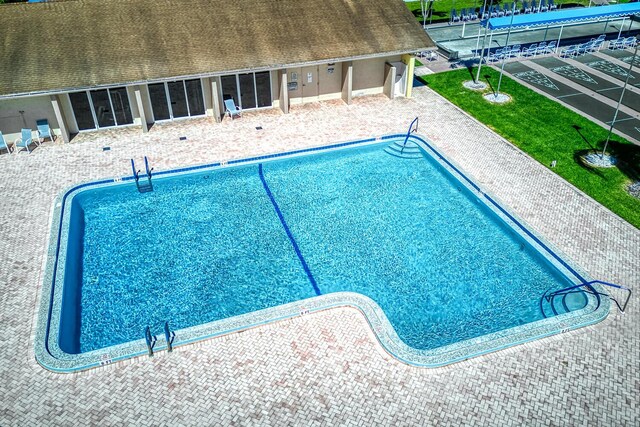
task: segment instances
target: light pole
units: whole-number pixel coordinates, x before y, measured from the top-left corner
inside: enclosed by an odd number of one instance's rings
[[[506,55],[504,54],[504,50],[503,51],[503,56],[499,80],[496,92],[494,95],[494,98],[497,98],[499,94],[502,79],[503,75],[504,66],[506,59]],[[514,2],[513,9],[514,9],[512,12],[510,24],[506,39],[504,48],[502,49],[505,49],[509,46],[509,41],[510,33],[512,29],[513,22],[515,14],[513,12],[515,9],[515,4]]]
[[[633,57],[631,59],[629,67],[625,81],[614,115],[613,119],[611,123],[607,138],[600,158],[604,158],[605,154],[615,122],[616,121],[620,106],[630,77],[634,62],[635,61],[638,49],[638,45],[636,44]]]
[[[485,28],[485,33],[483,39],[482,48],[476,76],[474,83],[478,83],[480,76],[481,67],[484,54],[485,44],[487,35],[488,27],[488,22],[490,18],[490,12],[488,12],[489,16],[487,20],[487,24]],[[489,9],[490,11],[493,3],[493,0],[491,0],[490,3]],[[491,47],[489,45],[489,52]],[[486,6],[486,2],[485,0],[485,4]]]

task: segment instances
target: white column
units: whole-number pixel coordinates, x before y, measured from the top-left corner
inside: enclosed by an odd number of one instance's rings
[[[60,101],[57,95],[51,95],[50,98],[56,119],[62,136],[63,142],[68,143],[70,140],[70,136],[67,124],[63,113],[61,108]]]
[[[211,101],[212,105],[213,115],[217,123],[221,122],[222,118],[219,95],[219,87],[218,85],[219,77],[213,77],[209,80],[211,81],[210,87],[211,91]]]
[[[143,133],[147,133],[149,131],[149,127],[147,122],[146,113],[144,106],[140,85],[135,85],[134,88],[135,99],[139,114]]]

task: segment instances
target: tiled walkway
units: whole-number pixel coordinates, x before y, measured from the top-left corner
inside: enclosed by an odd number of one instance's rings
[[[232,425],[411,425],[637,425],[640,414],[638,395],[640,388],[640,320],[637,295],[624,316],[614,310],[604,322],[588,328],[509,349],[440,369],[423,369],[406,366],[386,354],[377,343],[362,315],[353,309],[341,308],[302,317],[157,354],[153,359],[142,357],[77,374],[60,375],[43,370],[33,359],[33,334],[52,199],[65,188],[80,181],[129,174],[129,158],[148,155],[157,169],[236,158],[388,133],[404,132],[413,116],[420,115],[420,131],[485,187],[592,276],[638,289],[640,278],[640,233],[426,88],[418,88],[413,100],[399,99],[392,103],[381,97],[357,98],[350,107],[338,102],[315,103],[296,108],[287,116],[276,112],[247,113],[243,119],[216,124],[204,119],[154,127],[146,136],[133,129],[82,135],[68,145],[46,144],[30,155],[0,155],[0,255],[0,425]]]

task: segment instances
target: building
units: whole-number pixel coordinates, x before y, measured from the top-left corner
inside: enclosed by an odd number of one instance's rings
[[[290,105],[328,99],[343,99],[347,104],[354,97],[385,92],[389,97],[410,96],[412,87],[413,53],[433,48],[433,44],[401,0],[247,0],[243,1],[205,0],[65,0],[33,4],[19,3],[0,6],[0,129],[10,142],[18,137],[21,128],[35,128],[36,120],[45,118],[66,143],[74,133],[123,126],[139,126],[145,133],[153,123],[207,115],[219,121],[224,117],[224,99],[232,98],[242,109],[279,108],[287,114]]]

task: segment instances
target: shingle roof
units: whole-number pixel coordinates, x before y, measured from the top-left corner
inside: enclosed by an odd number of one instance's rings
[[[88,87],[248,69],[273,68],[277,66],[372,56],[387,53],[416,52],[434,45],[401,0],[90,0],[69,0],[34,4],[7,4],[0,7],[0,96],[5,95]]]

